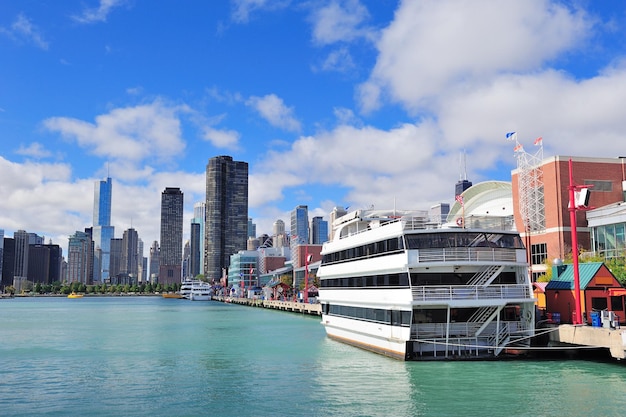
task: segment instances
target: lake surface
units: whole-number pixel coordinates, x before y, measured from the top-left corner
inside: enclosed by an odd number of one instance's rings
[[[620,416],[626,414],[626,367],[623,363],[579,360],[535,360],[456,362],[401,362],[329,340],[317,317],[215,302],[196,302],[156,297],[87,297],[80,299],[38,297],[0,300],[0,416],[391,416]]]

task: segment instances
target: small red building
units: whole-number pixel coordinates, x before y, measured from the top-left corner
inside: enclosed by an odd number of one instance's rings
[[[579,280],[581,296],[581,307],[583,320],[591,324],[591,312],[606,310],[616,313],[621,323],[625,322],[626,316],[625,299],[626,291],[603,262],[579,263]],[[574,285],[574,271],[572,263],[565,265],[553,266],[552,278],[545,287],[546,307],[548,313],[559,313],[561,323],[573,323],[572,317],[576,309]]]

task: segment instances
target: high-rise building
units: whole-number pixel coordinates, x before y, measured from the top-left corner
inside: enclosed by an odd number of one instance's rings
[[[149,273],[150,275],[149,280],[152,284],[157,280],[159,271],[159,260],[160,250],[158,241],[154,241],[150,248],[149,259]]]
[[[2,275],[3,267],[4,245],[4,230],[0,228],[0,278]],[[3,285],[0,284],[0,290],[2,286]],[[1,283],[1,277],[0,280]]]
[[[80,282],[86,284],[92,284],[88,281],[93,277],[92,262],[91,258],[93,245],[90,233],[87,230],[86,232],[76,231],[75,234],[69,237],[68,252],[68,282]]]
[[[201,270],[201,242],[204,240],[201,234],[201,224],[192,221],[191,226],[190,234],[189,259],[189,276],[193,278],[200,274]]]
[[[199,248],[200,255],[199,264],[199,268],[197,274],[203,273],[204,257],[204,246],[205,226],[206,206],[206,202],[195,202],[193,210],[194,215],[193,216],[192,223],[196,223],[200,225],[200,229],[199,231],[200,235]]]
[[[122,245],[121,272],[130,278],[130,282],[135,283],[138,281],[139,265],[139,257],[138,253],[139,243],[138,233],[134,228],[130,228],[123,232]]]
[[[2,262],[3,264],[1,284],[2,290],[9,286],[13,286],[14,275],[15,253],[15,242],[14,238],[4,237],[3,242],[3,258]]]
[[[291,213],[291,233],[292,241],[291,239],[292,246],[295,242],[295,244],[304,244],[309,243],[309,229],[308,210],[308,206],[304,205],[298,205]]]
[[[310,230],[311,230],[311,239],[310,244],[322,244],[328,240],[328,222],[324,220],[321,216],[316,216],[312,218]]]
[[[235,161],[229,156],[218,156],[209,159],[206,169],[206,206],[204,275],[211,281],[219,281],[222,275],[222,270],[228,268],[230,263],[230,255],[235,254],[247,248],[248,224],[248,166],[246,162]]]
[[[111,177],[106,179],[95,182],[93,217],[93,237],[95,250],[94,269],[94,282],[108,282],[110,271],[110,243],[112,238],[114,238],[114,227],[110,225],[111,219],[112,189]]]
[[[47,244],[35,244],[29,246],[28,280],[34,283],[40,283],[49,284],[57,281],[61,282],[61,272],[62,250],[59,245]]]
[[[123,238],[111,238],[110,255],[110,267],[109,282],[113,284],[113,283],[117,283],[116,277],[121,273],[122,263],[122,254]]]
[[[162,192],[161,207],[160,243],[161,245],[159,271],[159,284],[172,284],[181,282],[182,274],[183,224],[183,216],[184,198],[183,193],[180,188],[168,187]]]
[[[252,218],[249,218],[248,221],[248,237],[251,238],[255,238],[256,236],[256,224],[254,223]]]

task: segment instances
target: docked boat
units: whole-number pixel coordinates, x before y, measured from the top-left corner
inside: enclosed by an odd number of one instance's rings
[[[190,291],[189,295],[189,299],[193,301],[207,301],[211,300],[213,292],[211,285],[208,283],[200,281],[193,284]]]
[[[185,298],[179,293],[175,293],[169,292],[167,293],[162,293],[162,297],[164,298],[173,299],[180,299]]]
[[[75,292],[70,292],[72,293],[68,294],[67,298],[74,299],[78,298],[82,298],[83,296],[83,294],[79,294]]]
[[[362,348],[403,360],[450,359],[469,359],[495,357],[522,352],[529,344],[534,331],[535,302],[529,276],[525,249],[518,233],[512,230],[484,229],[433,226],[429,224],[427,213],[422,211],[401,212],[393,211],[358,210],[335,220],[333,239],[323,244],[321,265],[317,273],[320,282],[319,298],[322,308],[322,322],[329,337]]]
[[[180,295],[184,298],[189,299],[190,297],[190,293],[193,286],[200,283],[201,282],[200,280],[190,279],[186,279],[181,282],[181,286],[179,292]]]

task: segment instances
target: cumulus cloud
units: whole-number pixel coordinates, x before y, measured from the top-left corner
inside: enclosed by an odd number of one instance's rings
[[[42,35],[39,28],[31,22],[32,21],[20,12],[9,28],[0,27],[0,32],[12,39],[18,42],[22,42],[32,44],[39,48],[46,50],[49,48],[49,44]]]
[[[22,145],[15,151],[17,154],[39,159],[42,158],[46,158],[52,156],[52,152],[46,149],[42,144],[37,142],[33,142],[27,146]]]
[[[338,42],[350,42],[361,37],[370,40],[374,40],[376,32],[363,24],[369,17],[369,13],[366,7],[361,4],[358,0],[332,0],[323,6],[312,11],[310,18],[313,28],[312,32],[313,40],[316,44],[323,45],[332,44]]]
[[[158,100],[152,103],[130,107],[112,109],[109,113],[97,116],[94,123],[67,117],[55,117],[44,120],[43,124],[48,130],[59,133],[65,137],[75,141],[90,152],[100,157],[140,161],[149,156],[155,156],[160,159],[170,159],[184,151],[185,144],[181,136],[181,125],[177,114],[188,110],[184,107],[170,107]]]
[[[379,54],[369,79],[360,88],[361,106],[365,112],[378,108],[381,92],[391,101],[400,103],[411,111],[428,108],[443,92],[461,90],[489,82],[492,77],[508,72],[519,73],[536,69],[563,53],[580,47],[586,39],[593,21],[582,11],[572,10],[559,3],[540,0],[520,2],[512,0],[494,2],[486,0],[467,2],[425,1],[403,1],[396,13],[394,21],[382,32],[380,40],[377,44]]]
[[[101,22],[105,22],[108,16],[115,7],[118,7],[123,4],[126,0],[100,0],[98,7],[94,8],[85,8],[78,14],[71,17],[75,20],[80,23],[88,24]]]
[[[250,19],[252,13],[263,10],[270,10],[270,11],[283,9],[290,4],[290,0],[231,0],[231,19],[237,23],[247,23]]]
[[[298,132],[301,128],[300,122],[295,118],[293,108],[286,106],[281,98],[273,94],[269,94],[262,97],[251,96],[245,103],[253,108],[266,120],[273,126],[283,129],[287,131]]]
[[[236,149],[240,137],[239,133],[233,130],[221,130],[210,127],[205,127],[203,135],[204,139],[210,141],[215,147],[219,148]]]

